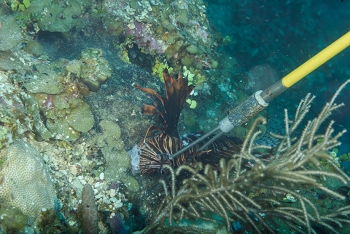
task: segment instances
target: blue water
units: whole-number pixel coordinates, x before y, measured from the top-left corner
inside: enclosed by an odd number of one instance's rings
[[[247,72],[260,65],[267,65],[274,69],[280,79],[331,43],[350,30],[350,1],[344,0],[326,1],[280,1],[276,0],[250,1],[212,1],[208,1],[208,17],[217,30],[225,36],[231,36],[234,43],[221,48],[222,52],[234,56]],[[350,49],[346,49],[295,85],[277,99],[271,102],[268,110],[272,112],[281,113],[282,108],[288,108],[290,113],[304,95],[309,92],[317,96],[311,111],[316,114],[331,97],[340,84],[350,78]],[[350,103],[348,97],[350,93],[350,87],[347,87],[337,99],[337,104],[342,102],[346,105],[329,118],[336,120],[336,130],[350,127]],[[349,132],[341,138],[343,143],[339,150],[340,154],[350,152],[350,144],[348,140],[350,136]],[[272,82],[266,78],[268,82],[263,79],[257,81],[261,87],[266,87]]]

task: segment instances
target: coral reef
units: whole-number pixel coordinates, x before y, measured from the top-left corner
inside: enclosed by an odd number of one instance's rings
[[[106,59],[102,57],[103,54],[101,49],[92,48],[82,51],[80,60],[82,63],[80,79],[83,83],[87,85],[90,90],[96,92],[100,87],[107,79],[111,77],[111,69]]]
[[[99,124],[103,130],[103,134],[95,136],[92,140],[94,141],[96,145],[100,148],[106,162],[104,173],[105,180],[112,181],[117,180],[125,183],[130,191],[138,191],[139,187],[138,183],[135,178],[129,175],[127,171],[130,166],[130,162],[129,157],[127,153],[124,148],[124,143],[121,137],[121,130],[119,126],[115,123],[111,121],[106,120],[102,120]],[[122,202],[116,198],[113,198],[115,203],[115,208],[119,208],[122,206]]]
[[[192,65],[199,68],[215,68],[217,65],[216,56],[213,48],[218,47],[218,39],[213,30],[212,31],[206,16],[206,6],[204,2],[200,0],[192,1],[175,1],[169,4],[158,0],[154,1],[143,0],[139,2],[109,1],[105,1],[104,6],[109,16],[117,17],[117,22],[123,22],[125,34],[130,35],[143,52],[160,55],[164,54],[169,62],[176,65],[178,61],[183,65],[188,66]]]
[[[49,0],[47,1],[34,1],[31,3],[29,8],[22,12],[23,15],[40,15],[40,19],[36,22],[39,28],[44,31],[57,32],[67,32],[74,27],[78,27],[82,24],[82,20],[80,17],[85,11],[89,7],[91,6],[91,1],[81,1],[73,0],[68,2],[62,1],[53,1]]]
[[[31,99],[24,99],[28,96],[20,90],[16,85],[12,83],[8,73],[0,71],[0,113],[1,115],[0,122],[2,126],[0,130],[0,148],[4,147],[13,142],[15,138],[24,134],[32,131],[34,127],[33,125],[39,126],[38,122],[35,118],[28,116],[28,112],[31,113],[25,107]]]
[[[70,141],[77,140],[82,132],[87,132],[92,128],[95,122],[89,106],[85,101],[83,97],[93,91],[97,91],[100,87],[111,75],[111,69],[106,59],[102,57],[102,50],[91,48],[82,51],[80,60],[67,61],[63,59],[52,62],[47,61],[38,63],[36,60],[35,70],[27,73],[26,77],[16,74],[12,75],[14,81],[20,84],[26,91],[21,98],[31,106],[27,110],[34,118],[34,129],[40,137],[46,140],[52,138]]]
[[[154,55],[164,54],[169,62],[175,64],[179,63],[186,66],[192,65],[198,68],[216,68],[218,64],[216,57],[215,49],[219,46],[220,38],[210,26],[206,16],[206,5],[202,0],[188,1],[177,1],[170,4],[159,0],[154,1],[144,0],[139,2],[131,1],[105,1],[101,2],[72,0],[69,3],[64,1],[34,1],[29,4],[23,4],[17,1],[8,1],[8,5],[11,6],[17,18],[20,19],[23,28],[30,29],[34,29],[35,33],[42,31],[67,33],[75,29],[81,30],[85,35],[90,36],[96,33],[90,28],[94,24],[102,24],[106,29],[105,33],[114,37],[132,37],[133,42],[135,42],[142,52]],[[93,23],[90,19],[95,19],[97,23]],[[18,6],[22,9],[18,12]],[[127,43],[128,39],[124,41]]]
[[[164,89],[158,84],[165,67],[172,76],[181,71],[196,88],[184,103],[184,112],[178,118],[178,134],[205,132],[212,129],[234,104],[243,101],[249,93],[258,88],[263,88],[279,76],[284,74],[347,30],[342,22],[349,18],[347,1],[287,1],[283,3],[263,0],[258,5],[250,1],[206,0],[179,0],[171,1],[151,0],[131,1],[117,0],[6,0],[0,2],[0,185],[1,189],[0,210],[0,233],[68,233],[77,234],[81,232],[80,205],[85,187],[90,187],[90,204],[96,204],[95,218],[101,233],[135,231],[149,225],[144,231],[191,233],[236,232],[281,232],[292,229],[296,232],[349,232],[344,224],[348,218],[348,200],[342,200],[341,196],[349,198],[349,187],[343,183],[348,179],[341,171],[349,159],[349,144],[345,141],[341,147],[329,144],[335,138],[317,137],[326,131],[322,126],[313,136],[319,139],[310,148],[303,142],[300,151],[306,155],[294,156],[293,149],[299,148],[295,140],[310,138],[307,130],[302,130],[303,120],[295,130],[289,114],[286,123],[276,114],[282,107],[298,105],[294,101],[299,99],[311,85],[302,85],[269,105],[267,119],[271,123],[257,127],[254,131],[275,132],[277,137],[255,141],[259,136],[250,133],[246,126],[254,125],[254,121],[232,131],[231,136],[247,137],[245,149],[235,155],[238,162],[227,160],[207,166],[188,167],[180,165],[176,170],[164,165],[161,174],[133,177],[130,172],[130,160],[126,152],[136,142],[141,142],[147,129],[154,117],[143,118],[138,106],[145,99],[130,85],[135,82],[161,93]],[[31,160],[36,168],[45,167],[53,180],[55,192],[62,207],[40,209],[36,201],[34,205],[38,211],[34,218],[8,202],[9,181],[3,175],[10,168],[7,152],[12,151],[23,141],[35,148],[22,153],[44,158],[39,163],[30,156],[23,158],[23,163]],[[326,65],[322,67],[308,79],[318,96],[330,96],[337,82],[349,75],[347,56],[346,51]],[[342,110],[341,117],[336,119],[335,131],[349,123],[348,110]],[[255,142],[276,146],[279,142],[284,147],[257,151]],[[223,40],[207,20],[209,14],[216,22],[217,29],[227,35]],[[281,130],[285,125],[291,128],[289,137]],[[30,189],[21,194],[28,199],[34,192]],[[158,183],[159,176],[163,178],[165,191]],[[311,107],[308,117],[318,115]],[[259,157],[269,151],[271,158]],[[286,154],[292,154],[294,161],[287,159]],[[318,151],[326,145],[326,151]]]
[[[81,204],[81,200],[84,186],[88,183],[93,188],[95,196],[95,202],[98,208],[98,212],[111,213],[116,212],[129,204],[124,194],[120,187],[110,185],[117,183],[116,180],[108,179],[104,176],[105,161],[100,151],[95,144],[94,140],[90,138],[85,140],[79,140],[73,144],[62,141],[39,142],[34,140],[29,141],[41,152],[45,152],[44,159],[50,170],[51,176],[55,181],[55,187],[58,199],[62,205],[60,212],[59,218],[69,231],[71,233],[78,233],[81,228],[80,223],[81,219],[80,217],[81,213],[79,208]],[[51,221],[54,216],[48,209],[48,212],[42,213],[37,226],[41,230],[55,230],[54,225],[59,227],[59,223]]]
[[[1,151],[1,159],[4,160],[0,174],[0,179],[1,183],[0,188],[0,196],[2,201],[21,210],[26,215],[30,218],[37,218],[43,208],[50,209],[55,209],[58,202],[53,184],[50,178],[48,170],[39,152],[32,146],[22,140],[19,140],[10,145],[9,147]]]

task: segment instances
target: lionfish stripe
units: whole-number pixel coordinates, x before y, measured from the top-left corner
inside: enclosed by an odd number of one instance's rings
[[[202,152],[198,152],[198,147],[194,147],[174,159],[170,160],[170,156],[179,151],[182,147],[182,140],[164,133],[162,133],[157,136],[149,139],[139,146],[140,152],[140,161],[139,165],[141,173],[146,174],[162,169],[165,164],[173,166],[179,166],[185,163],[193,166],[196,164],[196,160],[203,160],[209,163],[216,163],[217,159],[221,157],[232,157],[232,155],[238,152],[241,146],[242,142],[237,138],[226,137],[224,136],[215,141],[211,144]],[[190,143],[199,137],[195,135],[190,135],[184,139],[189,143]]]

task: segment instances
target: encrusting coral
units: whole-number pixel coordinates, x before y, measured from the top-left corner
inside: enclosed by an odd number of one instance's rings
[[[335,122],[331,121],[322,134],[318,133],[323,129],[321,126],[334,110],[344,105],[335,103],[335,99],[349,81],[348,79],[338,90],[330,101],[324,107],[318,116],[312,120],[307,122],[300,134],[297,134],[314,98],[308,94],[300,103],[297,109],[293,120],[289,119],[287,111],[285,111],[285,135],[272,134],[281,141],[278,146],[272,150],[273,159],[268,162],[256,157],[257,150],[267,148],[267,146],[253,144],[260,132],[255,130],[256,125],[267,121],[262,118],[258,118],[248,134],[239,153],[233,155],[230,160],[221,159],[220,168],[217,172],[209,165],[197,164],[195,168],[185,165],[181,165],[175,170],[168,165],[163,165],[170,173],[171,177],[170,188],[164,180],[160,180],[164,186],[165,196],[151,222],[143,231],[143,233],[185,232],[198,233],[198,226],[183,224],[187,220],[200,220],[211,223],[218,223],[220,219],[225,221],[227,231],[247,231],[255,233],[278,233],[281,227],[285,226],[298,233],[317,233],[321,231],[331,233],[341,233],[340,229],[349,223],[350,206],[344,205],[345,197],[330,189],[323,183],[328,179],[336,179],[346,184],[350,181],[349,177],[335,165],[328,151],[341,144],[338,140],[345,131],[335,134],[332,127]],[[333,209],[327,209],[316,205],[317,199],[313,194],[322,194],[333,198]],[[241,164],[247,159],[255,165],[249,170]],[[181,186],[177,188],[181,179],[179,175],[185,172],[191,176],[183,180]],[[325,170],[322,166],[321,161],[326,161],[332,170]]]

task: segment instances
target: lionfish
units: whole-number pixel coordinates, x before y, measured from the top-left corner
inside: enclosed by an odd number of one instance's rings
[[[202,142],[183,153],[176,158],[172,158],[172,155],[201,136],[200,134],[191,134],[180,137],[177,129],[180,113],[187,98],[194,89],[194,85],[188,85],[188,80],[183,77],[179,72],[177,80],[170,76],[166,68],[163,72],[164,84],[166,92],[166,97],[162,96],[152,89],[142,87],[134,83],[133,86],[138,89],[151,96],[155,103],[154,105],[142,105],[142,113],[146,114],[159,115],[161,126],[151,125],[146,133],[145,139],[141,143],[137,144],[128,152],[131,157],[132,170],[134,174],[150,174],[158,171],[162,171],[163,165],[167,164],[173,167],[183,164],[187,164],[193,166],[198,162],[208,163],[216,165],[221,157],[230,157],[235,153],[239,152],[242,142],[239,138],[224,136],[220,137],[203,150],[197,150],[206,142]],[[148,134],[154,130],[160,130],[160,134],[154,137],[147,138]],[[215,135],[207,138],[208,140]]]

